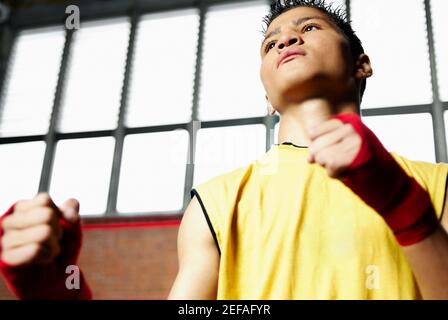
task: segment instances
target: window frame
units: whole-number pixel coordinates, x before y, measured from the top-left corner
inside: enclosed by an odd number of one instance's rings
[[[258,124],[266,125],[266,152],[274,143],[274,129],[279,120],[279,116],[270,116],[224,120],[202,121],[198,120],[198,106],[200,90],[205,21],[208,8],[215,5],[234,3],[242,4],[238,0],[210,0],[194,1],[186,0],[160,1],[143,0],[137,4],[121,0],[114,0],[100,9],[98,4],[82,4],[82,22],[93,21],[121,17],[129,19],[131,25],[125,64],[125,72],[121,95],[118,122],[115,129],[72,133],[57,133],[57,120],[60,113],[61,101],[67,70],[68,61],[73,41],[74,30],[66,30],[65,40],[49,127],[47,134],[15,137],[0,137],[0,144],[6,144],[35,141],[45,141],[46,147],[39,185],[39,192],[48,192],[54,160],[57,142],[66,139],[105,137],[113,137],[115,141],[112,169],[109,184],[107,208],[103,215],[82,217],[88,223],[102,223],[106,222],[176,220],[180,219],[190,200],[190,191],[193,186],[195,149],[197,132],[203,128],[212,128]],[[130,72],[132,68],[138,25],[142,16],[152,13],[173,11],[196,8],[199,13],[199,20],[193,94],[192,117],[188,123],[126,128],[124,117],[126,113],[130,82]],[[117,210],[117,199],[124,140],[127,135],[168,131],[185,128],[189,134],[189,160],[186,164],[183,207],[180,211],[160,212],[146,212],[133,215],[135,216],[119,214]],[[432,117],[436,157],[436,162],[448,162],[444,117],[444,111],[448,111],[448,101],[442,102],[439,95],[431,12],[430,0],[424,0],[430,62],[433,100],[432,104],[365,109],[360,110],[363,117],[383,115],[398,115],[416,113],[430,113]],[[65,6],[54,5],[46,9],[37,8],[35,12],[31,10],[17,10],[14,15],[16,22],[3,25],[0,29],[0,40],[6,45],[0,65],[0,122],[2,109],[1,99],[5,85],[6,72],[10,62],[13,45],[20,31],[45,26],[55,26],[61,24],[61,13],[65,13]],[[270,3],[266,0],[245,0],[243,5],[263,2]],[[348,19],[350,19],[350,0],[345,0]]]

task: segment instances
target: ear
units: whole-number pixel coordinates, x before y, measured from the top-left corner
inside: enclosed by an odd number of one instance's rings
[[[267,102],[268,114],[272,116],[275,115],[276,111],[274,107],[272,105],[267,95],[265,95],[266,100]]]
[[[369,56],[363,53],[358,56],[356,63],[355,70],[355,78],[359,80],[367,79],[373,75],[373,71],[371,65]]]

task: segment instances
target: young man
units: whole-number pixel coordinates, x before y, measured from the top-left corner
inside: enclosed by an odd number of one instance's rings
[[[178,243],[180,268],[169,298],[176,299],[389,299],[448,298],[448,237],[443,227],[448,221],[444,206],[447,165],[435,165],[410,161],[397,155],[390,155],[357,116],[366,79],[373,74],[369,59],[348,23],[320,1],[301,1],[275,2],[267,19],[266,39],[261,46],[262,61],[261,74],[268,101],[281,116],[279,142],[263,158],[247,166],[211,180],[192,191],[192,200],[186,211],[180,227]],[[63,267],[68,263],[75,263],[80,244],[78,204],[71,200],[62,208],[57,208],[46,194],[17,203],[3,220],[2,255],[4,265],[2,269],[11,287],[19,297],[31,298],[42,297],[42,292],[32,292],[38,279],[48,287],[46,298],[91,298],[87,284],[83,280],[80,293],[65,292],[62,283]],[[56,271],[51,278],[48,269]]]
[[[197,186],[192,192],[193,198],[183,218],[178,239],[180,269],[169,298],[178,299],[389,299],[448,298],[448,237],[445,229],[448,224],[448,208],[444,204],[448,165],[436,165],[411,161],[386,151],[374,134],[363,125],[358,115],[366,80],[372,73],[370,61],[350,26],[339,14],[320,1],[296,1],[275,1],[265,21],[267,25],[266,38],[261,47],[261,76],[271,108],[281,114],[279,141],[261,160]]]

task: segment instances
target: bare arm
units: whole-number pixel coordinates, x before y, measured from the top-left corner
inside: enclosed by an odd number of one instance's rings
[[[218,274],[219,266],[219,256],[217,248],[198,200],[194,197],[191,201],[183,217],[179,231],[178,240],[178,248],[179,270],[177,276],[170,293],[168,299],[182,300],[186,299],[197,300],[216,299],[217,293]]]
[[[447,232],[448,228],[448,188],[445,194],[445,203],[441,226],[431,235],[419,243],[405,247],[401,247],[411,266],[424,299],[448,299],[448,236]]]

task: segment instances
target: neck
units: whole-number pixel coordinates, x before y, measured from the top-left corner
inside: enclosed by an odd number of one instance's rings
[[[299,103],[288,105],[281,114],[280,121],[279,135],[278,139],[280,144],[287,142],[290,142],[299,146],[309,146],[310,141],[306,132],[309,129],[327,120],[330,116],[346,112],[357,112],[359,105],[357,102],[350,101],[335,103],[323,98],[313,98]]]

